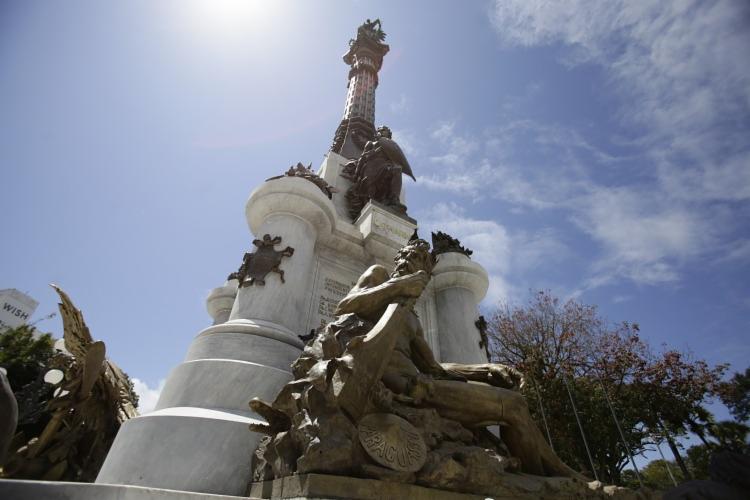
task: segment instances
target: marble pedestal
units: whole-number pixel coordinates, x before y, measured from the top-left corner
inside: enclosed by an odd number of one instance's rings
[[[335,307],[369,266],[379,264],[391,268],[397,251],[409,240],[417,226],[414,220],[370,201],[355,220],[350,219],[344,198],[350,182],[339,175],[347,159],[330,152],[320,169],[320,175],[339,190],[331,199],[310,180],[286,176],[265,182],[250,195],[246,208],[247,224],[253,237],[282,237],[277,250],[292,246],[294,254],[281,260],[285,282],[275,272],[266,276],[265,284],[238,287],[235,280],[213,290],[206,303],[215,324],[199,333],[191,344],[184,362],[171,371],[154,412],[130,420],[121,427],[96,481],[100,484],[125,485],[225,495],[243,495],[251,478],[251,457],[261,436],[248,430],[248,424],[263,421],[247,407],[253,396],[270,401],[291,377],[290,366],[304,347],[300,338],[333,319]],[[485,270],[462,255],[443,254],[435,269],[435,277],[417,307],[435,356],[443,361],[481,362],[475,323],[477,306],[487,289]]]
[[[253,500],[243,496],[229,496],[136,486],[82,483],[42,481],[10,480],[0,479],[0,497],[4,500]]]
[[[122,484],[230,495],[242,495],[250,478],[251,454],[261,436],[248,430],[248,424],[263,421],[248,408],[248,400],[254,396],[272,400],[280,388],[292,378],[288,367],[300,353],[301,341],[294,342],[262,325],[238,322],[234,324],[227,323],[210,327],[199,334],[192,343],[185,360],[172,371],[159,398],[155,411],[127,421],[121,428],[97,478],[97,483]]]

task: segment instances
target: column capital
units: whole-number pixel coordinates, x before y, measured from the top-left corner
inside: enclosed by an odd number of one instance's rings
[[[214,324],[219,324],[225,322],[228,318],[234,303],[238,289],[238,281],[234,279],[225,282],[223,286],[215,288],[211,291],[206,299],[206,307],[209,314],[214,321]]]
[[[316,185],[307,180],[297,177],[284,177],[267,181],[252,192],[246,205],[246,215],[249,228],[253,234],[259,235],[260,229],[266,219],[270,216],[276,214],[290,214],[306,221],[316,229],[318,239],[327,239],[332,233],[336,225],[336,211],[332,201],[325,196]]]
[[[444,289],[458,287],[468,289],[472,291],[476,299],[477,305],[485,296],[489,286],[488,274],[481,265],[473,261],[463,253],[455,252],[446,252],[438,255],[437,260],[432,272],[432,283],[437,293]]]

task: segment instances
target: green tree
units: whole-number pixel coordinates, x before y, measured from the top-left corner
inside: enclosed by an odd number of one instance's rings
[[[645,485],[651,488],[659,490],[666,490],[675,486],[670,473],[674,476],[677,483],[684,481],[685,477],[674,462],[668,462],[661,459],[650,461],[641,471],[641,476]]]
[[[747,422],[750,418],[750,367],[745,369],[744,374],[737,372],[731,379],[720,386],[719,391],[720,397],[722,401],[728,408],[733,417],[739,422]]]
[[[54,353],[53,342],[50,334],[37,335],[34,326],[23,325],[18,327],[6,329],[0,332],[0,365],[6,369],[9,381],[14,391],[19,389],[37,379],[40,373],[44,371],[47,363]]]
[[[28,436],[38,434],[49,419],[46,404],[51,397],[52,387],[44,382],[44,375],[47,370],[47,365],[55,352],[51,335],[47,334],[38,335],[34,327],[26,324],[18,327],[6,329],[0,332],[0,365],[7,370],[8,379],[19,406],[18,431]]]

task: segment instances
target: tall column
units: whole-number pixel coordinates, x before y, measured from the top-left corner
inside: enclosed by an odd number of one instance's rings
[[[228,321],[221,322],[218,314],[214,316],[216,324],[202,331],[192,342],[185,360],[170,373],[154,412],[129,420],[121,427],[97,479],[98,483],[135,485],[198,492],[243,496],[251,477],[251,457],[261,436],[248,430],[248,424],[263,421],[247,407],[253,396],[272,401],[283,385],[291,379],[290,366],[300,353],[303,345],[296,335],[304,333],[305,298],[309,293],[316,241],[330,236],[334,226],[335,212],[333,204],[312,182],[299,178],[285,177],[264,183],[252,193],[247,205],[247,218],[251,230],[259,239],[265,234],[282,237],[282,247],[291,246],[296,250],[292,256],[283,258],[279,268],[285,271],[285,284],[275,272],[268,275],[263,286],[256,284],[239,289]],[[216,306],[216,312],[225,311],[228,298],[224,290],[211,294],[208,302]]]
[[[357,37],[351,40],[349,49],[343,57],[344,62],[350,66],[348,89],[343,119],[336,131],[332,151],[350,159],[357,158],[361,153],[366,141],[371,139],[375,133],[374,121],[375,117],[375,93],[378,83],[378,72],[382,66],[383,59],[390,47],[386,44],[382,43],[385,38],[385,34],[381,28],[379,19],[373,22],[368,21],[358,28]]]
[[[478,317],[478,305],[486,294],[489,285],[487,273],[480,265],[474,262],[465,253],[455,252],[439,253],[433,272],[432,282],[435,292],[440,362],[483,363],[487,362],[485,350],[480,344],[481,337],[475,323]]]

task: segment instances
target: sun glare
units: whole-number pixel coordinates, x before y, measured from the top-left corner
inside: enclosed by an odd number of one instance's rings
[[[231,41],[235,39],[256,35],[269,28],[269,18],[276,2],[265,0],[190,0],[181,7],[188,16],[194,34],[211,38],[217,41]]]

